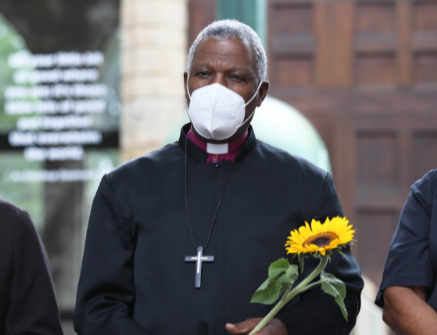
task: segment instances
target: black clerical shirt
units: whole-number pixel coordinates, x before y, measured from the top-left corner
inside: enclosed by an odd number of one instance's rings
[[[427,297],[427,302],[433,309],[437,311],[437,279],[436,275],[437,271],[437,170],[431,170],[424,177],[413,184],[409,195],[401,214],[398,226],[392,240],[388,256],[384,270],[383,277],[375,303],[380,306],[384,306],[383,292],[387,288],[393,286],[423,286],[427,288],[429,293]]]
[[[0,200],[0,335],[19,335],[23,334],[42,335],[62,335],[59,313],[55,297],[48,258],[43,245],[28,214],[9,203]]]
[[[290,231],[314,219],[323,220],[343,214],[331,176],[311,163],[257,140],[251,128],[247,140],[237,156],[218,214],[210,242],[203,255],[214,255],[214,262],[203,263],[201,289],[194,289],[195,263],[185,263],[185,256],[195,255],[196,251],[191,241],[185,206],[184,187],[185,140],[189,125],[182,128],[180,141],[125,164],[103,177],[93,203],[87,235],[74,319],[75,329],[79,335],[188,335],[227,334],[224,324],[240,322],[252,317],[264,317],[272,307],[250,303],[252,295],[267,277],[269,264],[287,255],[284,246]],[[290,334],[348,334],[354,325],[360,306],[360,293],[363,286],[359,268],[350,251],[346,249],[344,257],[335,254],[326,270],[346,282],[348,294],[345,301],[349,314],[349,324],[344,320],[333,298],[316,288],[298,296],[277,316],[284,322]],[[232,163],[225,160],[219,165],[205,163],[207,153],[188,140],[188,200],[192,229],[196,245],[204,245],[208,236],[217,204]],[[318,262],[307,262],[303,276],[307,275]]]

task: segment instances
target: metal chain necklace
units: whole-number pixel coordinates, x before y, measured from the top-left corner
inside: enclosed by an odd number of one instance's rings
[[[192,242],[194,247],[197,252],[196,256],[185,256],[185,262],[196,262],[195,288],[201,288],[201,280],[202,262],[214,262],[214,256],[204,256],[203,252],[207,247],[209,243],[213,229],[215,225],[216,220],[223,196],[231,174],[234,165],[234,161],[233,161],[230,169],[217,205],[211,228],[206,242],[204,247],[200,246],[196,246],[196,244],[194,240],[192,228],[190,220],[188,205],[187,184],[187,179],[188,170],[187,172],[188,161],[187,148],[188,136],[188,132],[185,141],[185,203],[188,223],[190,231]]]

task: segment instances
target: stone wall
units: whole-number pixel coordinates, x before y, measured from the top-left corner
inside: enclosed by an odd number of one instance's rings
[[[122,113],[121,118],[121,145],[122,161],[126,161],[161,147],[168,136],[171,127],[186,111],[183,83],[183,74],[186,69],[188,17],[188,0],[123,0],[121,15],[121,39],[122,43],[121,86]]]

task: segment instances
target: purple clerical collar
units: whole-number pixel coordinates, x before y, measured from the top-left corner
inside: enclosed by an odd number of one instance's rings
[[[206,142],[198,138],[193,132],[191,128],[187,136],[189,140],[208,153],[207,163],[220,163],[224,159],[230,161],[234,161],[238,153],[244,144],[248,136],[248,131],[240,138],[228,143],[217,144]]]

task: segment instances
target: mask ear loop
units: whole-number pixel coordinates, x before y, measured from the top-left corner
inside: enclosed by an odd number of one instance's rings
[[[241,107],[244,108],[255,98],[255,97],[259,90],[261,86],[264,81],[262,79],[255,93],[252,97],[246,104]],[[255,108],[252,113],[251,113],[247,119],[242,122],[241,126],[245,124],[253,115],[255,112],[256,108]]]
[[[189,91],[188,85],[189,79],[189,72],[187,75],[187,82],[186,86],[187,94],[189,98],[190,102],[191,101],[191,97]]]

